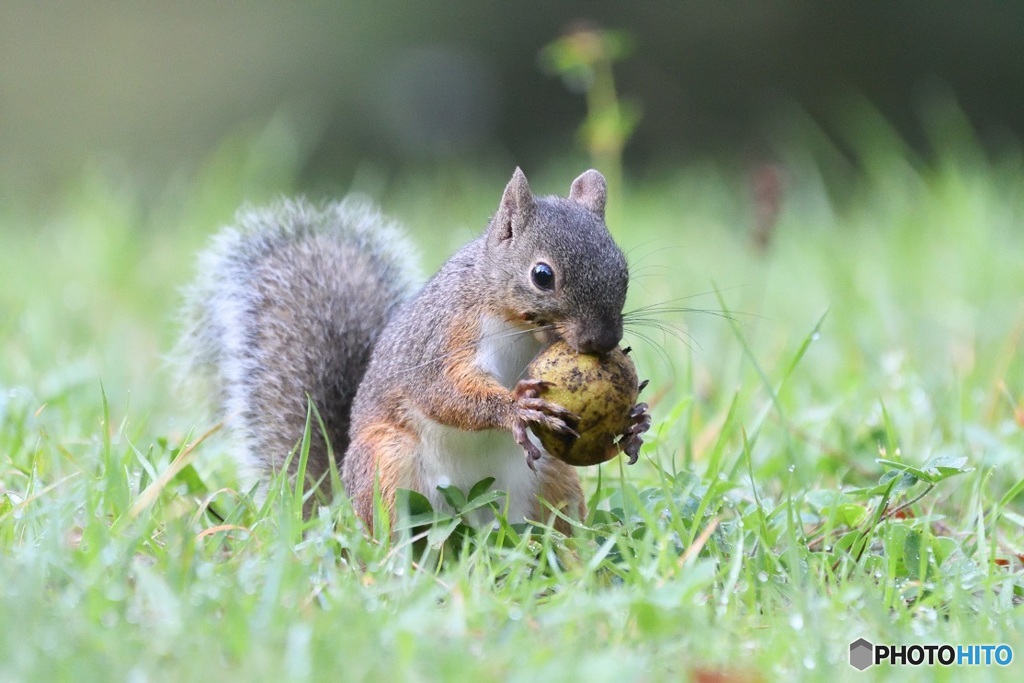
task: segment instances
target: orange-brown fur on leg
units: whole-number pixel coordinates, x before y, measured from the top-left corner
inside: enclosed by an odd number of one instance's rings
[[[558,510],[570,518],[582,521],[586,519],[587,509],[581,484],[575,468],[549,456],[538,461],[538,475],[540,479],[539,496],[536,508],[532,516],[536,521],[546,521],[553,518],[553,525],[557,531],[567,535],[572,535],[572,527],[567,521],[553,514],[551,508]]]
[[[379,422],[366,425],[353,436],[346,463],[359,464],[359,468],[351,467],[346,474],[346,486],[357,514],[370,529],[373,525],[375,484],[379,488],[381,499],[389,511],[392,524],[395,520],[395,501],[398,488],[419,490],[423,488],[417,478],[415,454],[417,443],[416,434],[390,422]],[[359,457],[352,457],[352,453],[359,453]]]
[[[429,390],[409,397],[423,414],[436,421],[462,430],[501,429],[510,430],[515,414],[516,398],[510,390],[502,386],[494,376],[481,369],[477,362],[477,350],[481,335],[481,320],[486,311],[482,309],[468,318],[452,319],[444,329],[444,348],[456,349],[438,359],[440,373],[427,378]]]

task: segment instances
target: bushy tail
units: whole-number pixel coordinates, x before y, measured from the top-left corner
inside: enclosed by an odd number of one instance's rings
[[[241,209],[233,226],[223,228],[199,259],[197,280],[185,291],[184,330],[176,353],[189,384],[208,398],[231,433],[233,454],[245,472],[262,474],[279,471],[304,432],[309,397],[321,415],[333,450],[339,460],[347,447],[351,405],[370,358],[371,350],[388,319],[413,291],[417,274],[414,251],[400,229],[369,204],[350,200],[318,206],[303,200],[282,201],[265,209]],[[314,422],[307,469],[310,479],[318,479],[329,470],[328,452],[318,425]]]

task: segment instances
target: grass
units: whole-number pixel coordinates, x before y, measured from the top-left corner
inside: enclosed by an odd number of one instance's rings
[[[175,374],[161,359],[173,342],[176,290],[190,278],[193,255],[238,203],[294,191],[295,145],[281,127],[229,142],[201,171],[158,192],[114,169],[96,170],[40,208],[7,202],[0,216],[0,331],[0,680],[687,680],[723,672],[733,680],[903,678],[909,671],[882,665],[861,674],[847,664],[848,643],[862,636],[875,643],[1007,643],[1016,651],[1010,667],[927,667],[912,674],[947,681],[972,673],[995,679],[1019,678],[1024,510],[1024,373],[1020,357],[1024,332],[1024,169],[1019,152],[987,159],[962,130],[939,130],[936,157],[924,163],[867,115],[842,144],[857,160],[856,170],[811,129],[785,150],[787,196],[766,251],[752,246],[753,208],[743,174],[698,164],[627,187],[616,237],[629,252],[635,275],[629,307],[669,302],[706,311],[661,314],[673,335],[639,327],[654,343],[627,334],[650,386],[656,428],[636,467],[616,461],[584,473],[594,515],[572,540],[542,528],[502,527],[458,543],[455,520],[438,520],[426,550],[360,530],[343,498],[304,523],[290,489],[281,481],[264,507],[239,490],[216,437],[188,447],[211,425],[169,390]],[[509,170],[447,167],[392,178],[367,168],[354,183],[407,223],[422,245],[428,270],[480,228],[495,205]],[[530,172],[535,191],[564,193],[579,164]]]

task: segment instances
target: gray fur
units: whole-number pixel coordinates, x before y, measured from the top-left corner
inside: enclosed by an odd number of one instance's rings
[[[573,183],[570,190],[569,199],[577,202],[603,219],[605,215],[605,208],[607,197],[607,191],[606,182],[603,176],[595,170],[591,169],[580,175]]]
[[[302,436],[307,414],[307,394],[321,413],[331,445],[339,460],[347,447],[350,407],[380,332],[397,307],[413,292],[418,271],[412,247],[397,226],[365,202],[350,199],[317,207],[305,200],[281,201],[268,208],[239,210],[234,226],[223,228],[200,258],[197,280],[186,292],[184,330],[177,354],[187,365],[186,375],[200,380],[200,386],[225,421],[233,438],[233,455],[247,472],[261,474],[279,470]],[[329,470],[328,452],[318,425],[314,422],[307,473],[315,481]]]
[[[509,240],[490,240],[477,259],[478,276],[487,282],[485,290],[498,301],[524,302],[539,322],[553,323],[572,346],[586,350],[605,351],[617,344],[622,335],[622,315],[628,283],[628,269],[624,255],[613,240],[604,222],[605,180],[596,170],[588,170],[575,180],[568,199],[560,197],[538,197],[529,208],[530,217],[514,230]],[[536,261],[544,261],[554,268],[558,285],[554,296],[537,292],[529,281],[529,269]],[[487,229],[489,235],[501,234],[510,220],[503,204]],[[517,182],[515,176],[509,186]]]
[[[372,490],[376,474],[372,453],[349,444],[352,437],[379,442],[380,428],[425,429],[416,439],[441,438],[428,428],[435,414],[455,415],[444,425],[465,431],[488,430],[511,431],[516,418],[512,391],[479,402],[471,390],[452,382],[452,352],[486,348],[503,356],[489,366],[511,368],[505,385],[515,383],[515,367],[527,365],[530,345],[559,335],[576,349],[606,351],[620,342],[628,276],[625,258],[604,225],[605,179],[590,170],[575,180],[569,197],[534,197],[522,172],[517,168],[485,233],[459,250],[415,296],[413,252],[399,230],[372,207],[350,200],[318,207],[304,201],[283,201],[265,210],[241,210],[234,226],[223,229],[200,259],[198,279],[186,293],[185,330],[178,351],[190,376],[206,379],[206,394],[228,425],[238,461],[257,476],[279,470],[304,433],[308,395],[321,413],[331,447],[339,459],[347,492],[354,498]],[[323,477],[329,468],[328,448],[314,425],[307,473],[312,481]],[[544,292],[531,282],[531,269],[541,260],[555,271],[555,290]],[[421,467],[413,449],[390,451],[390,464],[414,474]],[[481,339],[482,330],[495,327],[532,335],[527,337]],[[420,452],[440,452],[445,443],[420,444]],[[519,459],[528,487],[536,485]]]
[[[429,403],[444,395],[442,363],[455,349],[444,333],[454,316],[493,315],[515,320],[528,313],[534,316],[533,326],[550,325],[575,348],[594,345],[606,350],[616,345],[622,337],[622,313],[628,282],[627,260],[609,233],[602,217],[573,199],[558,197],[533,197],[521,171],[517,168],[486,231],[453,255],[385,328],[355,402],[353,422],[363,424],[394,418],[394,400],[429,411]],[[540,259],[553,266],[559,285],[554,293],[540,292],[531,285],[530,269]],[[359,466],[363,478],[372,476],[365,463],[346,463],[349,488]]]
[[[510,501],[537,495],[537,481],[509,434],[517,420],[515,394],[477,390],[464,374],[458,386],[460,372],[481,370],[476,353],[485,346],[504,354],[504,366],[519,360],[519,372],[503,379],[507,390],[519,379],[529,359],[520,358],[526,338],[510,336],[518,332],[553,339],[556,333],[579,350],[608,350],[620,342],[628,276],[626,261],[599,214],[593,189],[604,184],[595,170],[584,181],[587,205],[570,198],[533,196],[522,172],[517,168],[486,231],[454,254],[422,290],[395,315],[382,333],[352,408],[352,444],[343,461],[343,482],[361,515],[373,514],[366,499],[378,475],[375,444],[381,425],[395,426],[413,442],[404,457],[436,458],[431,462],[404,462],[398,484],[427,486],[443,467],[453,482],[465,477],[463,466],[475,474],[479,448],[490,448],[495,477],[504,472],[504,484],[521,490],[507,490]],[[531,269],[542,260],[555,270],[555,291],[543,291],[532,284]],[[451,432],[438,425],[476,433],[494,429],[504,433],[499,441],[451,438]],[[497,321],[509,328],[506,339],[483,339],[488,321]],[[469,347],[472,369],[453,358]],[[471,448],[472,452],[459,453],[458,448]]]

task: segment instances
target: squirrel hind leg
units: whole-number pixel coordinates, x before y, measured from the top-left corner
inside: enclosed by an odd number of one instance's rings
[[[422,491],[423,487],[415,469],[416,460],[414,456],[417,448],[418,440],[414,433],[392,424],[378,423],[363,428],[354,434],[343,462],[343,483],[357,514],[368,528],[373,528],[375,508],[374,494],[377,489],[394,525],[396,519],[396,496],[399,488]]]
[[[568,517],[580,521],[585,521],[587,516],[587,508],[584,495],[578,474],[575,468],[554,458],[546,457],[538,462],[539,478],[538,499],[531,518],[540,521],[551,520],[555,529],[561,533],[571,537],[573,532],[572,525],[564,519],[554,514],[550,508],[558,510]]]

